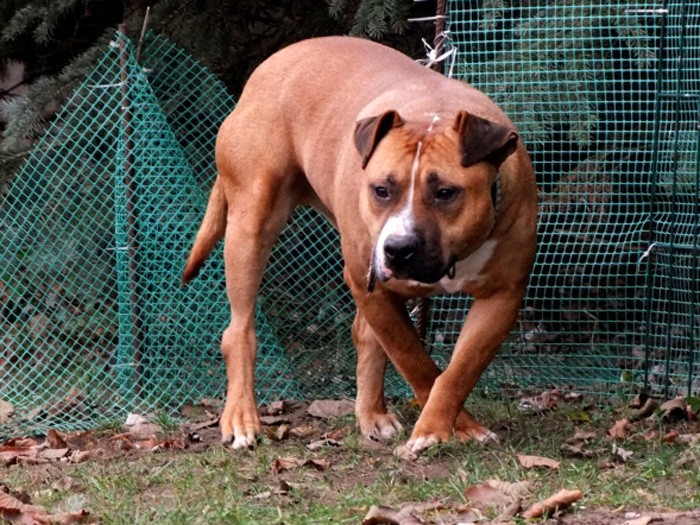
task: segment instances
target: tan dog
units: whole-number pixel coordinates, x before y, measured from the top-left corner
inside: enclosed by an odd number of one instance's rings
[[[395,437],[402,426],[386,408],[383,391],[387,355],[410,385],[423,409],[407,445],[414,452],[450,438],[453,433],[460,439],[485,439],[492,435],[463,410],[463,403],[514,324],[532,264],[536,239],[536,186],[529,158],[510,120],[484,94],[459,81],[447,79],[395,51],[375,43],[347,37],[328,37],[296,43],[270,57],[251,76],[236,108],[221,126],[216,145],[218,176],[183,276],[185,284],[194,277],[218,240],[225,236],[226,283],[232,319],[221,340],[228,380],[226,404],[221,419],[222,438],[236,448],[253,446],[260,427],[254,392],[254,366],[257,343],[254,326],[255,298],[273,245],[296,205],[311,205],[325,215],[340,232],[345,265],[344,276],[358,306],[352,334],[358,353],[356,416],[363,435],[387,439]],[[448,367],[442,374],[424,350],[405,310],[407,297],[462,291],[475,297]]]

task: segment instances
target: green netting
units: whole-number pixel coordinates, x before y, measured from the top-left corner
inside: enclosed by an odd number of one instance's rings
[[[221,85],[195,61],[160,38],[149,39],[143,69],[133,59],[130,44],[120,35],[49,127],[0,203],[1,363],[0,399],[14,407],[13,422],[0,426],[0,433],[82,428],[126,415],[127,411],[175,410],[186,401],[221,395],[225,381],[218,348],[221,333],[228,321],[221,257],[214,257],[199,282],[183,290],[179,284],[184,259],[206,205],[206,196],[192,171],[213,181],[213,142],[218,126],[234,105]],[[299,397],[284,354],[262,315],[257,316],[262,338],[258,375],[268,397]],[[169,121],[163,108],[179,117]]]
[[[630,382],[663,394],[700,392],[700,317],[699,232],[700,64],[700,3],[696,1],[642,1],[555,0],[525,3],[513,0],[485,0],[477,3],[452,0],[448,3],[450,35],[458,51],[452,74],[477,86],[495,99],[518,126],[534,160],[540,189],[539,251],[518,330],[504,348],[498,365],[490,368],[490,375],[518,385],[565,384],[605,392]]]
[[[700,2],[600,2],[580,0],[528,2],[489,0],[448,3],[450,39],[458,52],[452,73],[489,93],[516,122],[533,157],[541,190],[539,252],[528,295],[515,331],[481,382],[482,387],[537,387],[561,385],[601,393],[646,386],[658,393],[697,393],[700,389],[699,161],[700,41]],[[179,277],[214,178],[213,143],[218,126],[235,104],[222,85],[191,58],[159,36],[149,36],[139,66],[131,56],[131,45],[120,36],[56,118],[0,202],[0,399],[14,406],[14,419],[0,427],[0,434],[88,427],[133,411],[173,411],[187,401],[222,395],[226,381],[218,343],[229,318],[220,250],[212,256],[194,283],[182,290]],[[282,234],[265,273],[256,314],[260,343],[256,390],[260,400],[354,395],[355,357],[349,332],[355,309],[342,279],[342,261],[335,232],[315,211],[299,209]],[[433,299],[427,341],[438,364],[447,364],[470,300],[460,295]],[[387,383],[389,395],[409,395],[405,383],[390,369]]]

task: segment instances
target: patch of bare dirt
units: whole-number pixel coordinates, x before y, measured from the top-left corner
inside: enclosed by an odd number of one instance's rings
[[[439,452],[415,461],[396,461],[393,444],[380,443],[360,437],[352,421],[353,403],[335,401],[307,403],[284,401],[260,407],[265,445],[271,452],[269,468],[262,475],[258,465],[243,465],[244,470],[250,469],[257,488],[245,497],[275,501],[280,498],[308,499],[326,505],[335,504],[345,491],[359,485],[369,486],[385,475],[394,487],[422,481],[446,479],[455,475],[454,457]],[[0,444],[0,475],[3,467],[24,468],[33,473],[33,485],[52,486],[70,478],[65,474],[73,464],[88,461],[133,461],[145,454],[196,454],[221,445],[218,423],[219,402],[187,408],[182,411],[188,422],[175,429],[164,430],[148,415],[131,414],[119,431],[62,433],[53,430],[44,438],[16,438]],[[700,511],[586,509],[586,495],[579,490],[565,491],[555,486],[546,500],[534,501],[531,488],[521,482],[507,483],[493,479],[467,488],[467,473],[458,474],[464,482],[464,505],[446,500],[405,502],[400,508],[382,507],[382,494],[377,494],[377,504],[366,517],[366,523],[512,523],[529,516],[537,517],[540,523],[568,525],[700,525]],[[517,450],[520,439],[542,436],[561,443],[560,456],[566,458],[590,458],[605,470],[618,472],[632,453],[624,449],[631,440],[637,445],[649,442],[677,444],[695,453],[698,448],[686,445],[700,440],[697,416],[687,405],[676,417],[681,419],[659,434],[659,423],[645,420],[637,416],[619,420],[608,429],[582,430],[576,427],[590,418],[590,406],[577,399],[574,405],[563,393],[554,390],[522,399],[517,409],[524,413],[492,427]],[[512,459],[519,462],[521,468],[552,472],[559,470],[559,462],[550,457],[516,454]],[[33,507],[10,487],[3,487],[5,508],[0,505],[0,512],[13,513],[45,512]],[[332,479],[333,490],[322,490],[307,481],[321,478]],[[663,487],[663,479],[648,488],[656,493],[673,492],[674,486]],[[90,518],[83,512],[59,517],[82,522]],[[692,456],[678,468],[696,468],[699,458]]]
[[[550,523],[555,523],[559,525],[680,525],[696,525],[700,524],[700,509],[691,511],[662,511],[616,512],[612,510],[599,509],[597,510],[584,511],[576,515],[564,516],[556,520],[550,520]]]

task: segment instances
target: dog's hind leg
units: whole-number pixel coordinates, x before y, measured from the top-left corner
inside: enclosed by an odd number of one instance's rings
[[[260,424],[256,403],[254,389],[255,358],[257,349],[257,340],[255,332],[255,303],[262,277],[273,246],[296,204],[293,193],[288,186],[292,181],[271,176],[258,176],[253,173],[248,184],[227,188],[226,198],[228,205],[224,252],[227,293],[231,308],[231,323],[223,334],[221,347],[226,366],[228,384],[225,405],[220,422],[223,442],[232,442],[233,449],[253,447],[260,429]]]
[[[363,435],[367,437],[384,441],[394,439],[401,430],[402,426],[394,414],[387,411],[384,396],[384,380],[387,361],[387,356],[373,332],[371,328],[362,315],[358,312],[355,318],[352,329],[353,340],[357,351],[357,391],[355,412],[358,424]]]

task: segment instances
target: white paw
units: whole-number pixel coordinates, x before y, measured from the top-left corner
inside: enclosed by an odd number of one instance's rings
[[[236,436],[231,444],[231,448],[235,450],[242,449],[251,449],[255,447],[256,441],[256,437],[253,432],[249,432],[243,435]]]
[[[403,429],[403,427],[394,414],[390,413],[387,413],[375,418],[373,422],[369,425],[361,425],[362,434],[369,439],[385,442],[393,440],[400,434]]]
[[[379,433],[382,439],[387,440],[391,440],[395,438],[400,434],[403,429],[403,427],[398,420],[394,417],[389,418],[389,424],[384,424],[379,426]]]
[[[409,440],[406,444],[407,449],[413,453],[417,453],[421,451],[436,445],[441,442],[437,436],[431,435],[427,436],[422,436],[415,439]]]

